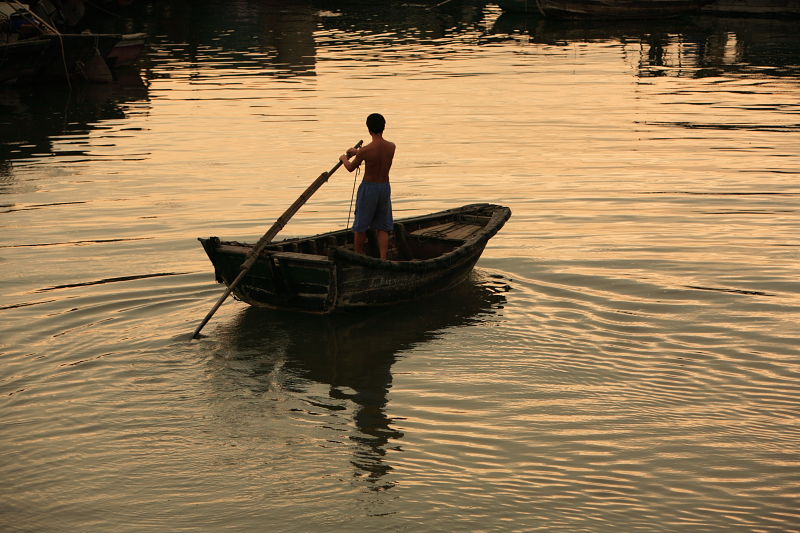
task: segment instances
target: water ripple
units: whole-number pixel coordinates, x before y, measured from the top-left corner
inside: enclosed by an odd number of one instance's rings
[[[281,2],[150,2],[127,21],[152,35],[141,77],[106,86],[0,90],[0,223],[3,229],[0,317],[0,444],[3,448],[0,530],[109,531],[270,530],[497,531],[797,531],[800,286],[798,282],[797,31],[787,21],[712,17],[623,23],[551,21],[505,13],[497,5],[458,0],[449,3]],[[196,341],[187,337],[221,293],[196,236],[255,240],[362,131],[364,106],[384,111],[399,149],[392,175],[395,213],[412,216],[482,200],[510,205],[515,215],[487,247],[468,285],[417,305],[330,317],[311,317],[258,310],[229,300]],[[283,230],[286,236],[317,234],[345,225],[353,178],[337,173]]]

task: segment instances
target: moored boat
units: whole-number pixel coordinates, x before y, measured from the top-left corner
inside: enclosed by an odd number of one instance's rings
[[[702,8],[703,13],[723,15],[750,16],[765,17],[800,17],[800,0],[715,0]]]
[[[390,242],[389,256],[386,260],[370,255],[357,254],[353,249],[353,233],[348,229],[302,238],[288,239],[268,244],[251,269],[232,292],[237,298],[252,305],[324,314],[343,309],[389,305],[414,300],[454,287],[466,279],[483,251],[489,239],[501,229],[512,213],[508,207],[490,204],[473,204],[432,214],[397,220]],[[229,286],[237,276],[253,244],[225,241],[212,237],[199,239],[214,266],[217,281]]]
[[[546,17],[567,18],[603,18],[624,19],[655,18],[672,17],[684,15],[699,11],[701,7],[714,0],[498,0],[498,4],[505,10],[520,12],[532,12],[537,11]]]
[[[499,5],[504,11],[516,13],[536,14],[540,14],[539,8],[536,0],[495,0],[495,3]]]
[[[27,40],[4,43],[0,43],[0,83],[24,81],[35,77],[41,68],[40,64],[46,60],[48,52],[51,48],[51,41],[47,39],[27,39]]]
[[[63,33],[49,20],[32,11],[28,6],[17,2],[0,2],[0,82],[37,83],[66,79],[73,79],[97,82],[110,82],[114,78],[110,68],[131,66],[135,64],[144,49],[147,35],[143,33],[129,34],[102,34],[85,31],[81,33]]]
[[[105,57],[110,68],[129,67],[136,65],[146,45],[147,37],[147,33],[135,33],[131,34],[123,34],[119,36],[119,40]]]
[[[79,34],[45,34],[52,42],[48,61],[43,62],[37,76],[40,81],[55,80],[67,77],[78,80],[85,80],[95,82],[111,82],[112,75],[104,58],[113,48],[120,39],[120,35],[105,35],[85,33]]]

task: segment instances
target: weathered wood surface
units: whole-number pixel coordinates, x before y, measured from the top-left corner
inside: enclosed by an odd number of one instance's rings
[[[431,237],[435,237],[445,239],[452,239],[463,240],[480,231],[483,226],[479,225],[460,222],[451,222],[439,225],[414,231],[412,235]]]

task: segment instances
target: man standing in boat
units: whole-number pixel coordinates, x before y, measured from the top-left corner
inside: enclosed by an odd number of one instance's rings
[[[366,124],[372,138],[371,142],[359,149],[349,148],[346,153],[340,156],[340,160],[349,172],[354,171],[364,160],[365,166],[363,180],[357,192],[354,226],[353,224],[355,252],[363,254],[367,229],[376,230],[381,259],[386,259],[388,254],[389,233],[393,227],[389,174],[396,148],[395,144],[383,138],[385,123],[384,117],[376,112],[367,117]]]

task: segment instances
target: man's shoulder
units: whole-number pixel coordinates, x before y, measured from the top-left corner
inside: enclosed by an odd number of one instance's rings
[[[359,152],[362,156],[368,156],[374,154],[380,156],[381,153],[385,153],[385,148],[388,147],[392,154],[396,149],[396,144],[390,141],[384,139],[377,143],[374,141],[369,143],[361,148]]]

